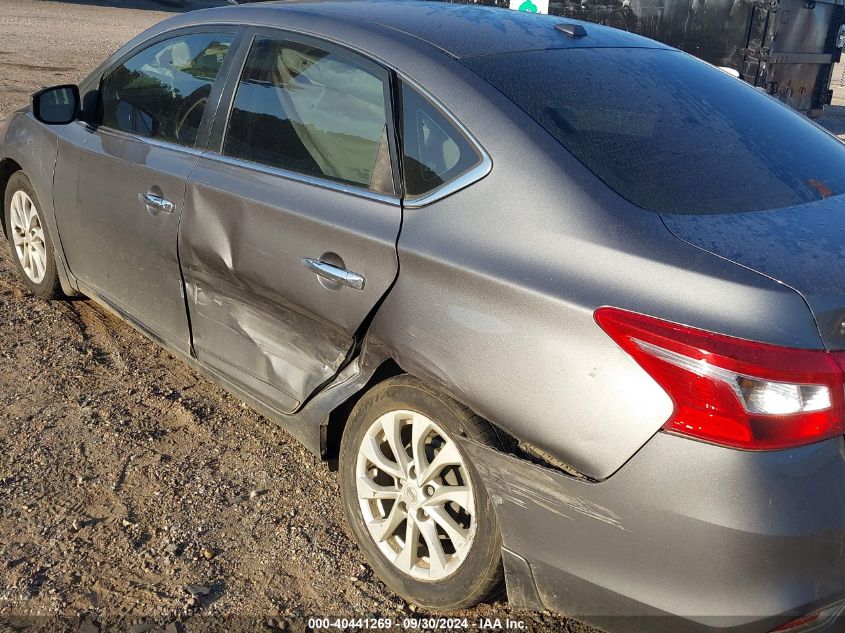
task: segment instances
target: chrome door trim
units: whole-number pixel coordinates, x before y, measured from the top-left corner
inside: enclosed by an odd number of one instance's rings
[[[221,155],[214,152],[202,152],[202,157],[215,162],[251,170],[262,173],[351,195],[379,202],[393,206],[400,206],[400,199],[395,196],[391,196],[317,177],[309,176],[280,168],[272,167],[256,162]]]
[[[83,126],[89,132],[103,135],[107,135],[124,140],[142,143],[156,147],[171,150],[198,157],[203,153],[203,150],[197,148],[180,145],[176,143],[161,140],[130,133],[101,125],[97,126],[93,126],[85,122],[77,121],[77,123]]]
[[[470,169],[459,176],[446,183],[439,188],[422,196],[414,198],[406,198],[404,202],[404,207],[408,209],[417,209],[427,206],[471,185],[487,176],[492,170],[492,161],[485,151],[479,146],[477,146],[480,152],[482,159],[476,166]],[[467,138],[473,140],[471,136]]]

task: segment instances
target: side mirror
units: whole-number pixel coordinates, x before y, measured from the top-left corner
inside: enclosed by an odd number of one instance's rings
[[[32,95],[32,114],[39,122],[50,125],[62,125],[70,123],[77,119],[80,111],[80,94],[77,85],[62,85],[42,90]]]

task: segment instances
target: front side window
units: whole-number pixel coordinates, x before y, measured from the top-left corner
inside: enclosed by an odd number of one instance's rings
[[[406,194],[410,197],[418,197],[432,192],[471,169],[480,162],[481,156],[465,136],[432,104],[412,88],[402,83],[403,140],[403,162]]]
[[[357,62],[352,54],[338,54],[303,44],[268,38],[257,38],[253,45],[245,65],[234,100],[223,149],[225,155],[271,166],[310,176],[328,179],[390,194],[394,193],[387,129],[387,113],[385,93],[386,74],[375,73],[365,64]]]
[[[176,37],[153,45],[124,62],[104,78],[102,84],[102,124],[113,129],[188,146],[194,146],[211,90],[233,39],[231,34],[200,33]]]

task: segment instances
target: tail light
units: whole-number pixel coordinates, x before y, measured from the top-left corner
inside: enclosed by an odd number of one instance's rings
[[[816,625],[821,614],[820,612],[813,612],[790,621],[772,630],[770,633],[798,633]]]
[[[774,629],[769,633],[805,633],[827,631],[842,631],[845,620],[845,601],[841,600],[830,605],[789,621]]]
[[[844,353],[781,347],[732,337],[698,329],[611,307],[601,307],[593,315],[599,326],[648,373],[670,396],[674,404],[673,414],[664,426],[664,430],[731,447],[752,450],[771,450],[800,446],[843,434],[845,415]]]

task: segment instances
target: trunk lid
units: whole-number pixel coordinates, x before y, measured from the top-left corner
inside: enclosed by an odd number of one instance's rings
[[[789,286],[801,294],[809,306],[817,322],[822,340],[828,349],[845,350],[845,222],[845,194],[793,207],[749,212],[699,215],[660,214],[669,231],[680,239],[714,254],[756,271]]]

